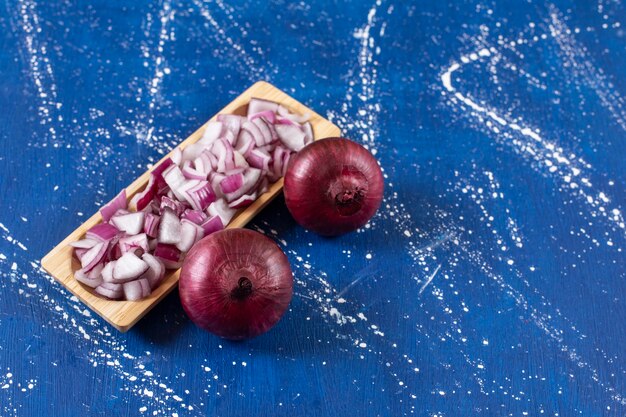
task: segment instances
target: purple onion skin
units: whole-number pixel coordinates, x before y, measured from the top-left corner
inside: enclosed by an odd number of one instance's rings
[[[252,338],[266,332],[278,322],[288,308],[293,293],[293,276],[287,257],[273,241],[260,233],[247,229],[226,229],[207,236],[194,245],[188,254],[181,269],[179,284],[179,293],[183,308],[192,321],[201,328],[226,339],[237,340]]]
[[[284,180],[284,194],[287,207],[294,219],[303,227],[324,236],[337,236],[357,229],[365,225],[378,209],[382,201],[384,186],[382,172],[376,160],[368,150],[356,143],[344,138],[328,138],[315,141],[298,152],[290,161]]]

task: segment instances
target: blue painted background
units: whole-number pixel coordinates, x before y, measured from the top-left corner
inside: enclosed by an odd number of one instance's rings
[[[626,88],[625,7],[618,2],[401,2],[286,2],[57,1],[7,0],[0,5],[0,416],[164,415],[358,416],[626,416],[626,286],[624,209],[626,180]],[[198,330],[185,315],[174,292],[126,335],[116,332],[41,271],[38,260],[112,196],[256,80],[266,79],[335,122],[346,135],[371,148],[387,175],[383,208],[363,231],[335,239],[322,239],[297,227],[279,197],[250,226],[277,239],[292,263],[297,284],[289,313],[270,333],[245,343],[226,342]]]

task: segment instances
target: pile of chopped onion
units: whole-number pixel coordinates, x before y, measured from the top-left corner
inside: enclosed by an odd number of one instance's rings
[[[225,228],[238,210],[248,206],[267,190],[268,185],[284,176],[291,156],[313,141],[312,126],[307,122],[308,116],[290,113],[288,109],[274,102],[253,98],[248,105],[247,116],[220,114],[215,122],[209,122],[201,140],[183,149],[178,148],[163,162],[153,169],[145,189],[134,196],[128,206],[125,189],[100,210],[103,222],[91,228],[83,239],[72,243],[74,254],[81,264],[81,268],[73,274],[78,282],[94,289],[97,294],[110,299],[138,300],[147,297],[163,281],[166,269],[176,269],[180,267],[187,253],[196,242],[205,236]]]

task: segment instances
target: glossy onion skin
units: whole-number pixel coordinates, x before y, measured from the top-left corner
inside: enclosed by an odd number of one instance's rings
[[[273,241],[260,233],[247,229],[226,229],[207,236],[194,245],[188,254],[181,270],[179,285],[179,291],[181,302],[185,311],[192,321],[201,328],[226,339],[239,340],[255,337],[267,331],[277,323],[286,311],[292,297],[293,285],[293,276],[287,257]],[[252,284],[250,295],[243,297],[236,297],[239,280],[247,277]]]
[[[340,235],[354,230],[365,225],[378,209],[382,200],[384,188],[383,176],[377,161],[369,151],[360,145],[345,138],[327,138],[315,141],[301,150],[290,161],[284,180],[284,194],[287,207],[294,218],[300,225],[321,235],[330,236]],[[358,198],[347,205],[337,205],[338,192],[345,188],[357,190]]]

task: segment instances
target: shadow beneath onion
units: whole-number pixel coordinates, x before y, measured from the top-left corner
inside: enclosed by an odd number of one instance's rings
[[[145,341],[160,345],[167,345],[171,343],[176,343],[178,336],[193,324],[186,315],[181,304],[179,296],[178,289],[176,288],[152,310],[133,327],[132,332]]]
[[[246,227],[259,231],[261,231],[274,240],[280,239],[284,236],[295,236],[294,230],[300,227],[291,216],[286,206],[282,191],[273,201],[269,203],[267,207],[262,210]],[[269,230],[276,231],[276,234],[269,232]],[[281,247],[282,251],[286,248]]]
[[[323,355],[337,350],[339,344],[343,345],[342,341],[333,333],[331,324],[325,322],[324,318],[320,316],[319,311],[313,311],[311,307],[303,303],[301,298],[294,296],[291,303],[290,308],[276,325],[266,333],[255,338],[244,341],[222,341],[230,348],[248,352],[252,354],[259,354],[269,356],[277,356],[289,360],[305,359],[318,355]],[[350,346],[346,343],[345,347]]]

